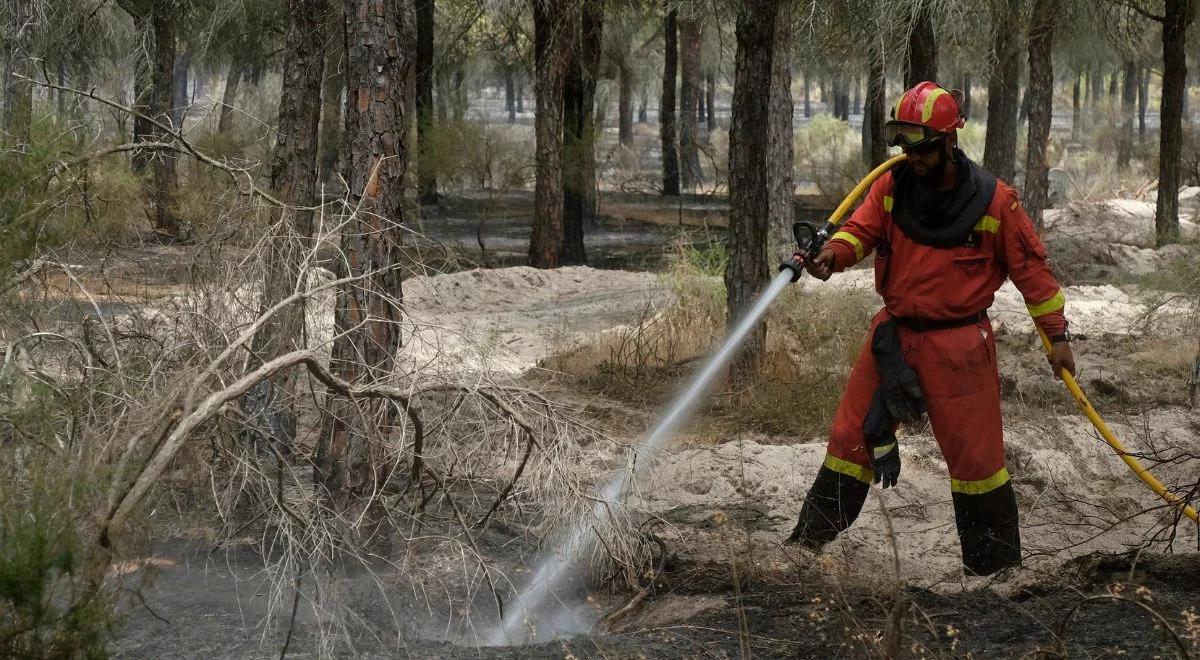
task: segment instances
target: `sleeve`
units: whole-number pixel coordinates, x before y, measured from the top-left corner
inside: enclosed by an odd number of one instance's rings
[[[836,271],[842,271],[856,264],[873,251],[882,234],[884,213],[890,209],[890,191],[892,187],[892,176],[890,172],[873,183],[864,201],[830,239],[827,245],[836,255]]]
[[[1010,278],[1022,295],[1031,316],[1036,324],[1050,337],[1063,334],[1068,326],[1065,316],[1065,297],[1061,287],[1050,267],[1045,247],[1037,234],[1032,222],[1021,206],[1015,191],[1007,187],[1002,194],[1002,217],[1000,223],[1001,239],[998,243],[1001,257],[1007,266]]]

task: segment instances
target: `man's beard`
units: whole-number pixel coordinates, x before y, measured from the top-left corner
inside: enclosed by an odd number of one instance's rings
[[[918,179],[925,183],[940,181],[946,169],[949,159],[944,150],[938,150],[939,159],[937,164],[929,168],[925,174],[914,173]]]

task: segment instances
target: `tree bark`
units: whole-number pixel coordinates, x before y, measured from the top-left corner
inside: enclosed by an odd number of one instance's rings
[[[678,21],[680,70],[681,74],[679,108],[680,115],[679,134],[681,169],[681,182],[684,190],[694,191],[703,179],[699,156],[697,137],[697,103],[701,88],[700,83],[700,53],[701,39],[700,24],[695,19],[682,19]]]
[[[151,11],[151,24],[154,36],[153,88],[149,114],[161,123],[170,125],[174,86],[174,71],[176,55],[175,19],[176,13],[172,0],[154,0]],[[175,154],[169,150],[156,154],[153,163],[153,188],[149,191],[148,200],[156,233],[172,240],[181,238],[176,196],[178,186]],[[147,139],[155,142],[169,139],[158,129],[152,127]]]
[[[805,118],[811,118],[812,114],[811,109],[811,92],[810,77],[807,68],[803,73],[803,113]]]
[[[994,174],[1007,182],[1012,182],[1015,172],[1017,129],[1019,60],[1019,40],[1014,37],[1021,31],[1020,20],[1020,0],[1000,0],[995,7],[993,26],[994,41],[993,50],[993,67],[988,86],[987,126],[983,165]]]
[[[771,277],[769,250],[772,227],[784,234],[790,226],[793,215],[793,145],[791,79],[792,0],[745,0],[739,7],[737,19],[735,77],[730,136],[730,198],[729,261],[725,276],[727,295],[727,323],[730,328],[745,314]],[[760,366],[765,351],[766,323],[755,328],[748,337],[733,367],[734,380],[749,374]]]
[[[888,159],[884,131],[886,100],[886,83],[884,63],[878,45],[873,42],[868,51],[868,69],[866,103],[864,118],[865,153],[867,162],[872,169]]]
[[[584,241],[584,228],[597,225],[597,188],[595,164],[595,140],[598,128],[594,112],[596,87],[599,76],[604,10],[604,0],[594,0],[582,5],[580,33],[564,87],[564,118],[563,179],[564,237],[561,260],[564,265],[579,265],[587,262]]]
[[[1134,139],[1134,119],[1138,86],[1138,78],[1139,66],[1132,60],[1127,60],[1123,67],[1123,80],[1121,100],[1121,124],[1117,155],[1117,165],[1119,172],[1128,170],[1132,158]]]
[[[306,271],[302,266],[304,253],[313,234],[313,212],[295,207],[312,207],[315,196],[320,119],[322,114],[323,42],[311,36],[320,33],[328,17],[328,0],[290,0],[288,4],[289,26],[284,45],[283,67],[275,145],[271,168],[271,187],[275,197],[288,206],[280,210],[275,234],[270,237],[266,256],[260,313],[265,313],[305,284]],[[243,397],[243,404],[252,422],[249,432],[278,447],[285,454],[294,451],[296,420],[294,409],[295,370],[288,370],[262,382]],[[250,348],[255,367],[303,346],[305,311],[304,302],[298,301],[279,311],[255,334]]]
[[[1048,206],[1048,178],[1047,145],[1051,126],[1054,82],[1053,65],[1053,41],[1057,20],[1058,0],[1037,0],[1030,21],[1028,48],[1029,84],[1026,92],[1029,103],[1029,112],[1024,199],[1027,213],[1041,231],[1043,210]]]
[[[1148,68],[1141,67],[1139,76],[1138,99],[1138,130],[1139,142],[1144,141],[1146,133],[1146,113],[1148,104],[1149,84],[1151,73]]]
[[[325,60],[325,70],[321,92],[322,106],[320,125],[319,181],[330,181],[338,170],[343,156],[342,151],[344,122],[342,117],[343,99],[346,89],[346,56],[344,36],[336,40],[337,45]]]
[[[354,384],[385,381],[392,376],[401,342],[402,258],[405,171],[409,157],[404,98],[410,68],[414,63],[405,34],[408,11],[405,1],[345,0],[347,54],[346,169],[349,208],[356,209],[340,237],[348,276],[364,278],[339,288],[335,310],[335,336],[329,368],[338,377]],[[379,520],[381,503],[374,497],[388,480],[393,462],[384,460],[384,440],[392,431],[396,414],[390,402],[351,401],[332,393],[326,398],[314,463],[315,480],[337,512],[354,516],[365,514],[368,521]]]
[[[909,89],[922,81],[937,81],[938,69],[938,52],[933,20],[928,0],[918,0],[912,10],[912,29],[909,36],[908,43],[905,82],[905,88]]]
[[[1156,209],[1156,242],[1159,247],[1179,240],[1178,198],[1184,102],[1187,75],[1186,54],[1187,31],[1194,19],[1196,11],[1196,0],[1166,0],[1163,27],[1163,79],[1160,109],[1161,126],[1160,130],[1159,181]]]
[[[578,29],[578,13],[570,0],[534,0],[535,53],[537,76],[535,87],[537,109],[535,120],[536,152],[536,168],[534,222],[530,238],[529,265],[538,268],[558,268],[561,264],[561,249],[564,237],[562,172],[563,168],[563,115],[564,85],[571,62],[573,45]]]
[[[435,11],[434,0],[414,0],[416,31],[416,47],[415,58],[418,158],[418,194],[422,204],[434,204],[438,203],[438,190],[436,174],[431,164],[433,155],[429,152],[435,118],[434,95],[435,35]]]
[[[244,68],[239,61],[235,59],[230,62],[225,85],[222,96],[222,101],[218,123],[218,134],[228,135],[232,129],[232,124],[237,93],[239,88]]]
[[[20,151],[28,150],[31,138],[32,100],[32,84],[28,79],[33,76],[31,53],[32,34],[35,26],[31,4],[32,0],[11,0],[8,4],[9,22],[8,32],[11,36],[4,42],[5,62],[3,79],[4,87],[3,117],[2,122],[3,131],[8,137],[4,140]]]
[[[680,176],[679,145],[676,122],[676,83],[678,60],[677,27],[677,13],[675,9],[671,9],[666,12],[664,20],[664,61],[662,86],[659,110],[660,132],[663,173],[663,195],[677,197],[680,193]]]
[[[633,72],[627,63],[623,62],[618,67],[618,124],[619,144],[626,146],[632,145],[633,139]]]

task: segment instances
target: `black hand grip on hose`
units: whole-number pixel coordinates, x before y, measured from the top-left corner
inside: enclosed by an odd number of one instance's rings
[[[791,260],[783,261],[778,268],[779,272],[790,269],[793,273],[791,282],[796,282],[801,276],[803,266],[817,256],[825,244],[836,230],[837,226],[832,223],[828,223],[819,229],[811,223],[796,221],[793,225],[792,232],[797,244],[797,250]]]

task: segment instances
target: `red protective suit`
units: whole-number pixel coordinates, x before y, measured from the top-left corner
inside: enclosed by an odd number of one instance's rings
[[[911,240],[892,220],[894,180],[889,172],[874,184],[865,201],[827,245],[836,255],[839,272],[874,252],[875,284],[885,303],[871,327],[892,316],[933,322],[965,319],[989,309],[997,289],[1010,277],[1022,294],[1034,319],[1049,337],[1065,333],[1064,296],[1047,263],[1046,251],[1011,187],[999,180],[989,205],[965,244],[947,248],[933,247]],[[942,329],[899,326],[905,359],[917,372],[934,434],[947,463],[965,564],[974,573],[986,574],[1020,562],[1015,496],[1005,466],[996,349],[990,323],[983,314],[977,322]],[[862,424],[879,381],[868,335],[837,410],[823,467],[808,497],[792,539],[819,546],[849,526],[857,515],[873,478]]]

